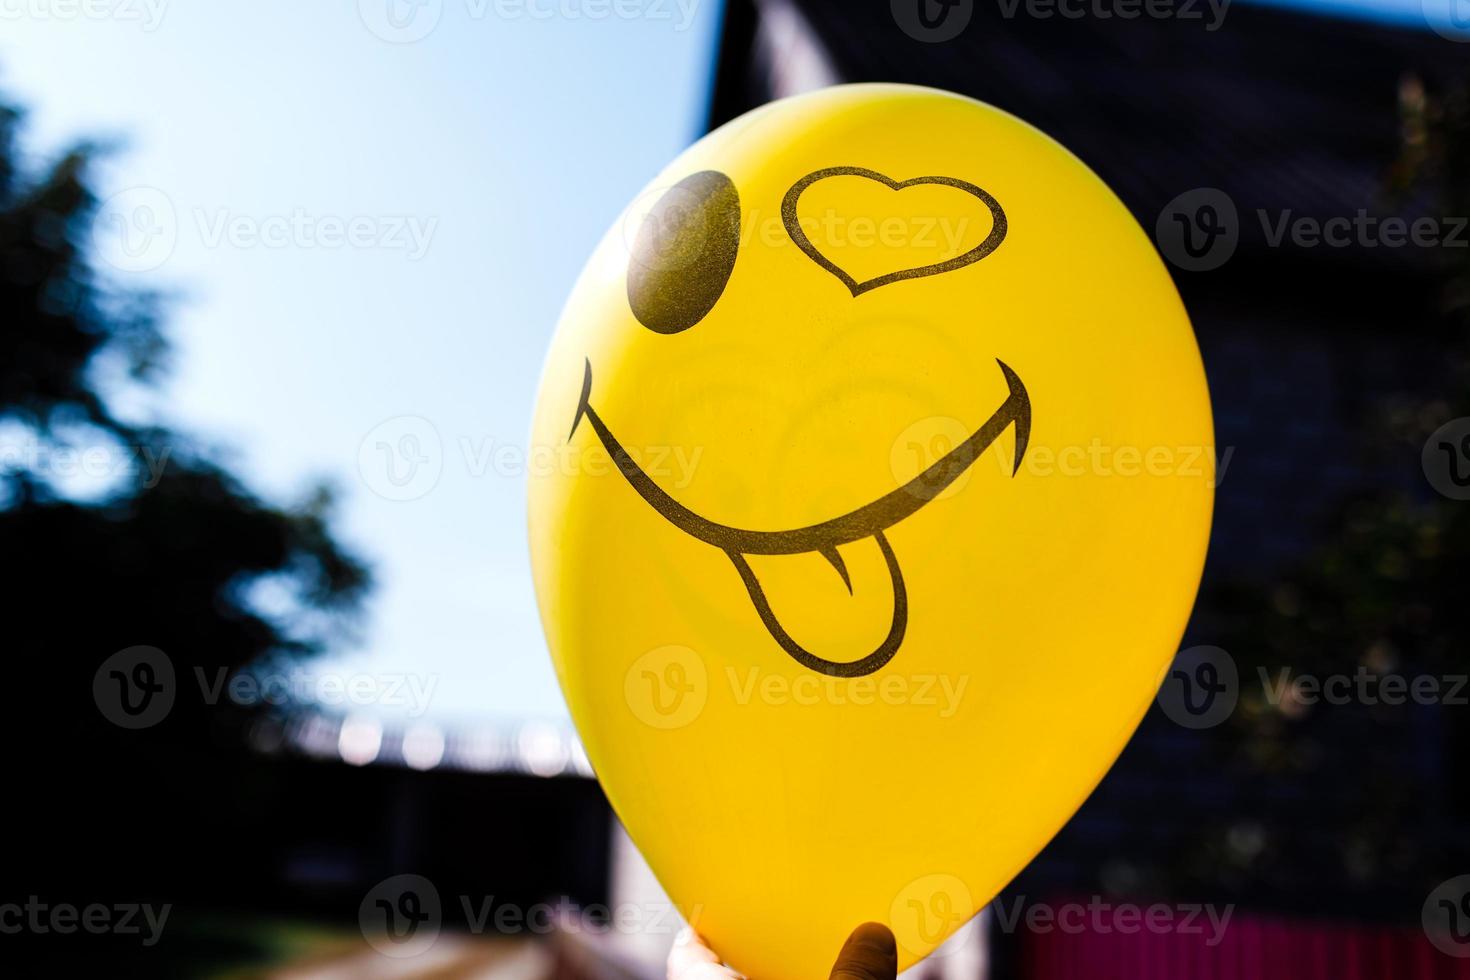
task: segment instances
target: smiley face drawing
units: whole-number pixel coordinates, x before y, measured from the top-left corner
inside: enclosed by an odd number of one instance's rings
[[[1137,221],[1097,177],[1057,143],[1003,112],[949,93],[898,85],[849,85],[773,103],[727,124],[685,151],[636,199],[596,248],[565,306],[542,375],[531,439],[528,494],[533,576],[551,657],[588,756],[616,811],[674,901],[736,968],[757,978],[822,976],[848,932],[863,920],[892,927],[904,966],[928,954],[994,895],[1054,834],[1102,777],[1150,704],[1184,629],[1204,561],[1212,500],[1214,445],[1208,394],[1193,331],[1167,272]]]
[[[588,361],[572,430],[588,417],[604,448],[631,486],[668,521],[691,536],[721,549],[732,561],[763,624],[777,643],[797,662],[820,673],[845,677],[869,675],[886,665],[901,645],[908,621],[907,598],[901,568],[884,531],[922,506],[963,474],[1007,426],[1015,426],[1014,470],[1022,460],[1031,425],[1030,403],[1023,383],[1007,365],[998,361],[1010,391],[1004,404],[979,428],[912,479],[871,502],[819,523],[785,530],[749,530],[714,522],[688,509],[658,486],[621,444],[590,404],[592,372]],[[792,240],[818,265],[835,275],[855,297],[866,291],[894,281],[956,270],[985,257],[1004,241],[1006,230],[1005,212],[991,196],[973,184],[953,178],[927,177],[898,181],[859,167],[831,167],[802,176],[785,194],[781,206],[782,223]],[[982,202],[989,211],[989,232],[979,244],[943,262],[897,270],[860,283],[815,248],[801,225],[797,210],[802,192],[816,181],[841,176],[861,177],[895,190],[923,183],[957,187]],[[739,246],[740,220],[738,192],[727,176],[706,170],[684,179],[659,198],[639,232],[628,280],[629,305],[638,321],[656,333],[680,333],[705,317],[728,281]],[[754,554],[782,555],[816,553],[831,565],[851,593],[852,584],[838,546],[872,538],[881,552],[890,579],[893,609],[888,633],[872,652],[854,661],[830,661],[806,649],[783,628],[746,556]]]

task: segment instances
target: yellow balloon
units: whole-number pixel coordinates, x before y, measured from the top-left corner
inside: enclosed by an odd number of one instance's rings
[[[1205,376],[1186,312],[1149,239],[1106,185],[1061,146],[1011,115],[947,92],[895,85],[848,85],[777,102],[722,126],[675,159],[614,225],[586,266],[564,310],[544,370],[534,424],[528,513],[535,582],[545,632],[571,714],[612,805],[674,901],[733,967],[760,980],[825,977],[846,935],[862,921],[887,922],[898,940],[901,968],[930,953],[1025,866],[1090,794],[1145,714],[1185,627],[1206,553],[1213,489],[1213,433]]]

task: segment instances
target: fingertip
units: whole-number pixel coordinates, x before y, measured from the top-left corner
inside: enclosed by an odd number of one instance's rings
[[[700,935],[691,927],[686,926],[676,934],[673,946],[670,951],[667,964],[667,980],[692,980],[707,975],[705,968],[719,965],[719,958],[705,943]]]
[[[856,927],[844,944],[831,974],[831,980],[893,980],[897,973],[897,957],[896,942],[892,931],[883,923],[869,922]]]

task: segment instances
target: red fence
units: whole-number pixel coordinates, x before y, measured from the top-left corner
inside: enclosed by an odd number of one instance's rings
[[[1470,958],[1455,958],[1435,948],[1420,929],[1409,927],[1380,927],[1325,925],[1257,918],[1236,914],[1217,936],[1210,927],[1196,934],[1077,930],[1025,931],[1021,945],[1023,975],[1029,980],[1296,980],[1470,980]]]

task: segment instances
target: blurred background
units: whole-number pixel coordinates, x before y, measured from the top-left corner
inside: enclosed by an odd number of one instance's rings
[[[0,549],[7,558],[6,834],[0,852],[0,967],[6,974],[189,977],[657,977],[680,920],[611,815],[567,719],[536,619],[522,523],[534,381],[561,302],[596,240],[644,183],[702,132],[769,100],[841,82],[892,79],[978,96],[1041,127],[1099,173],[1156,239],[1195,322],[1216,407],[1219,482],[1213,542],[1195,618],[1157,704],[1116,766],[1066,829],[990,907],[914,975],[933,978],[1470,977],[1470,658],[1461,624],[1470,572],[1470,4],[1463,0],[620,0],[257,0],[0,0]]]

